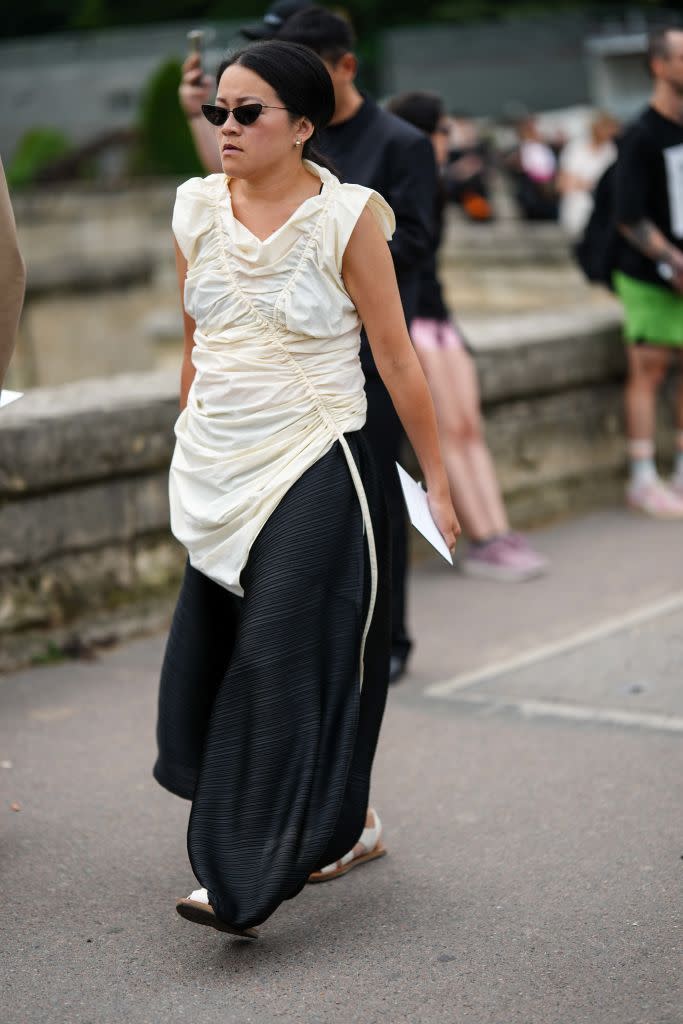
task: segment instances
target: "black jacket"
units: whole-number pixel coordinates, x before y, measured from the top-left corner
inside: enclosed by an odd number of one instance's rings
[[[353,117],[342,123],[328,127],[320,134],[319,149],[332,161],[342,181],[363,185],[379,192],[391,207],[396,218],[396,231],[390,245],[405,315],[408,322],[415,316],[420,272],[433,250],[433,222],[437,188],[437,171],[431,142],[427,136],[411,125],[379,107],[373,100],[365,96],[363,105]],[[365,368],[369,370],[367,344],[364,338],[361,355]]]

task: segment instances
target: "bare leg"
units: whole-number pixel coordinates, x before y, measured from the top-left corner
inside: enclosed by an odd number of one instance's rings
[[[627,434],[630,441],[653,441],[655,436],[656,400],[657,392],[669,364],[670,354],[666,349],[646,346],[629,345],[627,349],[628,357],[628,376],[625,395]],[[682,399],[679,403],[679,414],[683,405]]]
[[[660,481],[654,462],[654,443],[656,423],[656,400],[658,390],[671,358],[671,353],[667,349],[654,347],[630,346],[628,350],[629,373],[625,397],[630,465],[630,478],[627,494],[628,504],[637,510],[658,518],[683,519],[683,496]],[[678,413],[680,417],[682,404],[679,391]]]
[[[472,358],[464,349],[449,349],[444,353],[451,370],[451,379],[456,381],[459,390],[454,397],[456,401],[466,412],[468,422],[472,425],[470,441],[467,446],[468,461],[475,481],[482,499],[494,524],[494,532],[499,534],[508,532],[510,528],[492,456],[486,441],[481,414],[479,385],[476,367]]]
[[[489,450],[483,437],[476,372],[473,362],[466,352],[460,348],[416,350],[426,376],[435,406],[444,460],[456,512],[468,535],[475,540],[481,540],[507,531],[509,527]]]
[[[676,450],[673,467],[672,484],[679,497],[683,498],[683,350],[679,354],[679,376],[676,401],[676,421],[677,427]]]

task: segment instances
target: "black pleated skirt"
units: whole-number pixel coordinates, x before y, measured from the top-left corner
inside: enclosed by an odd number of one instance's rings
[[[364,826],[372,765],[387,694],[390,645],[390,586],[389,539],[384,499],[377,472],[362,434],[345,435],[363,481],[371,513],[378,560],[378,594],[365,651],[362,692],[359,677],[361,639],[370,594],[370,572],[362,513],[342,447],[338,442],[291,487],[258,536],[241,577],[246,596],[238,598],[188,564],[170,632],[161,675],[157,736],[159,753],[153,772],[160,785],[193,802],[187,835],[191,866],[218,917],[240,928],[261,924],[283,901],[299,894],[310,874],[344,855],[357,841]]]

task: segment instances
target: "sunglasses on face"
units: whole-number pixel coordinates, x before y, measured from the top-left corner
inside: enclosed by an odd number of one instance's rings
[[[211,124],[217,127],[225,124],[231,112],[236,122],[243,126],[247,126],[253,124],[265,109],[287,110],[287,107],[271,106],[258,102],[241,105],[231,110],[221,106],[203,104],[201,108],[204,115]]]

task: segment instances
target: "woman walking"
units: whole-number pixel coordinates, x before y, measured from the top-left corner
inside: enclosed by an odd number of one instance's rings
[[[192,800],[187,842],[192,868],[202,887],[177,905],[183,917],[249,938],[283,901],[299,893],[308,879],[335,877],[353,863],[383,852],[374,827],[370,849],[356,845],[366,823],[370,774],[386,697],[390,645],[388,539],[383,499],[371,455],[361,434],[366,406],[358,354],[361,319],[365,325],[377,364],[422,465],[432,513],[450,547],[459,532],[441,459],[431,399],[407,332],[386,240],[393,230],[393,213],[379,195],[358,185],[342,185],[312,150],[316,130],[326,125],[334,109],[333,85],[321,60],[304,46],[276,41],[255,44],[227,59],[218,70],[216,103],[202,109],[215,128],[224,171],[180,186],[173,217],[179,280],[185,308],[185,351],[170,489],[172,530],[188,550],[189,560],[168,641],[160,685],[156,779],[173,793]]]
[[[436,263],[443,225],[444,191],[435,210],[434,249],[431,259],[422,270],[417,308],[419,313],[410,326],[412,340],[429,385],[436,410],[443,455],[455,507],[471,542],[460,566],[467,575],[505,582],[521,582],[540,575],[547,567],[546,560],[534,550],[524,536],[511,530],[503,502],[492,458],[485,439],[480,409],[477,372],[462,335],[446,307],[437,273]],[[438,165],[443,168],[448,154],[449,128],[441,98],[431,92],[409,92],[395,97],[388,105],[390,110],[430,136]]]

